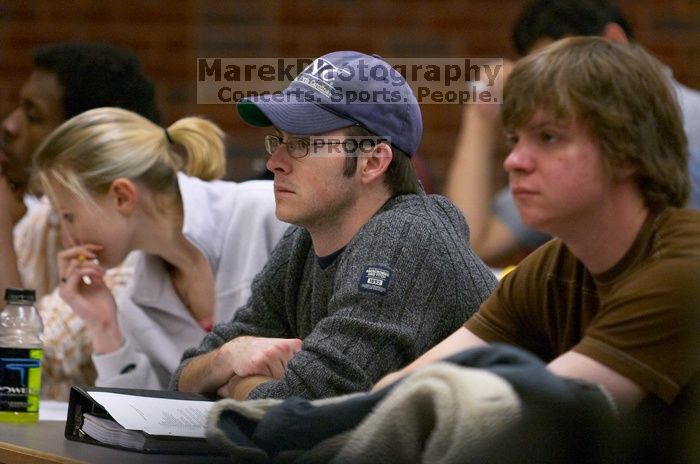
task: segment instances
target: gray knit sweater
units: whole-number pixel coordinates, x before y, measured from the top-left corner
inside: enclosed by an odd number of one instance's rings
[[[444,197],[420,194],[400,196],[390,199],[375,216],[361,228],[331,265],[323,269],[314,253],[310,236],[305,229],[291,226],[273,252],[269,261],[253,282],[252,295],[247,304],[238,311],[231,322],[215,326],[198,347],[186,350],[170,385],[176,388],[181,369],[194,357],[212,350],[240,335],[267,337],[299,338],[303,340],[302,349],[290,361],[284,378],[259,385],[250,393],[250,398],[284,398],[295,395],[310,399],[332,396],[369,389],[384,374],[402,367],[445,338],[464,323],[495,288],[496,280],[491,272],[468,246],[468,230],[462,214]]]

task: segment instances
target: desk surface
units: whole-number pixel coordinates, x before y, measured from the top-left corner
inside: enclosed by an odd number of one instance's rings
[[[230,462],[230,458],[217,456],[165,455],[140,453],[66,440],[64,436],[65,422],[59,421],[40,421],[35,424],[22,424],[0,423],[0,464],[77,464],[81,463],[122,464],[128,461],[149,464],[221,463]]]

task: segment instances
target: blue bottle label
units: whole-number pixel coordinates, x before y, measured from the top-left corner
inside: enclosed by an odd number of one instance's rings
[[[11,348],[0,347],[0,411],[23,412],[38,412],[41,381],[41,360],[43,353],[43,349]]]

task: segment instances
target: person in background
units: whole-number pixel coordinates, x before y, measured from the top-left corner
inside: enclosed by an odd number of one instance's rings
[[[507,187],[501,189],[495,170],[506,152],[500,124],[500,105],[476,104],[465,106],[456,148],[447,176],[445,193],[464,213],[471,227],[471,242],[474,249],[490,266],[499,267],[516,264],[530,252],[550,239],[549,235],[529,227],[522,222],[510,191]],[[613,0],[533,0],[523,11],[514,28],[513,39],[518,54],[524,56],[554,41],[567,36],[601,36],[619,43],[632,43],[634,36],[630,25]],[[670,69],[662,67],[661,72],[670,78],[681,107],[685,130],[692,152],[700,151],[700,92],[688,88],[673,79]],[[700,210],[700,181],[693,183],[692,207]],[[502,86],[512,66],[507,60],[497,85]],[[691,157],[691,172],[700,171],[700,157]]]
[[[274,173],[276,213],[280,219],[293,224],[254,283],[251,298],[229,323],[216,326],[198,347],[187,350],[170,386],[181,391],[215,392],[234,399],[303,397],[318,398],[365,390],[387,372],[415,358],[452,331],[479,306],[495,287],[495,276],[469,248],[467,227],[461,214],[446,198],[422,193],[410,158],[417,151],[422,133],[422,116],[414,95],[402,76],[382,59],[348,50],[324,55],[308,66],[281,95],[243,100],[236,107],[244,120],[256,126],[273,126],[275,131],[265,137],[269,170]],[[357,102],[357,95],[370,95],[369,99]]]
[[[48,201],[41,201],[36,210],[25,216],[24,200],[27,194],[34,193],[30,185],[32,154],[43,140],[65,120],[86,110],[103,106],[122,107],[138,113],[156,122],[160,122],[160,116],[155,104],[154,86],[143,73],[137,57],[129,51],[105,44],[89,43],[60,43],[37,49],[34,53],[35,68],[21,89],[19,106],[2,121],[0,144],[0,165],[2,169],[0,180],[0,199],[7,208],[0,208],[0,233],[8,240],[0,240],[0,290],[12,286],[25,286],[35,289],[38,297],[50,293],[58,284],[55,255],[60,248],[58,233],[31,234],[36,229],[51,229]],[[53,235],[53,243],[48,243],[46,235]],[[11,231],[16,223],[14,237]]]
[[[72,246],[59,253],[60,295],[83,321],[92,343],[98,386],[163,389],[171,377],[185,348],[198,343],[215,323],[227,321],[249,299],[251,283],[287,227],[275,218],[272,182],[264,181],[241,183],[204,181],[218,178],[224,173],[225,157],[221,131],[215,124],[200,118],[183,118],[165,129],[135,113],[116,108],[98,108],[77,115],[58,127],[38,149],[34,157],[34,168],[61,221],[63,232]],[[138,250],[132,280],[117,303],[103,279],[107,268],[120,264],[130,252]]]
[[[374,387],[381,388],[417,368],[460,351],[493,342],[504,342],[528,350],[546,362],[550,371],[558,375],[593,382],[609,393],[621,411],[653,411],[653,417],[685,417],[686,399],[700,383],[700,289],[697,284],[700,271],[700,212],[685,207],[689,194],[688,145],[674,91],[660,63],[638,45],[617,43],[598,37],[565,38],[520,60],[506,83],[503,120],[511,148],[505,164],[515,202],[526,225],[557,237],[532,253],[500,281],[497,290],[461,328],[407,367],[387,376]],[[685,433],[686,428],[674,426],[665,431]]]
[[[63,248],[59,221],[48,200],[37,187],[30,184],[32,154],[50,132],[67,119],[89,109],[104,106],[122,107],[138,113],[155,122],[160,122],[153,84],[143,72],[137,56],[129,50],[102,43],[64,42],[41,47],[33,52],[34,69],[21,89],[19,105],[2,121],[0,133],[0,292],[9,287],[24,287],[36,289],[38,305],[44,324],[44,357],[42,363],[42,396],[67,400],[70,384],[94,384],[95,372],[90,358],[91,343],[80,320],[58,295],[58,272],[56,255]],[[105,280],[116,296],[129,280],[133,269],[127,262],[105,275]]]

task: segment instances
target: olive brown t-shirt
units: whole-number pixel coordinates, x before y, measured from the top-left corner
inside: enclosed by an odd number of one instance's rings
[[[592,358],[638,384],[646,391],[671,404],[680,391],[700,369],[700,212],[688,209],[667,208],[659,213],[649,215],[631,248],[617,264],[602,274],[592,275],[559,239],[555,239],[535,251],[501,281],[497,289],[482,305],[477,313],[465,323],[465,327],[487,342],[506,342],[529,350],[547,362],[570,350]]]

